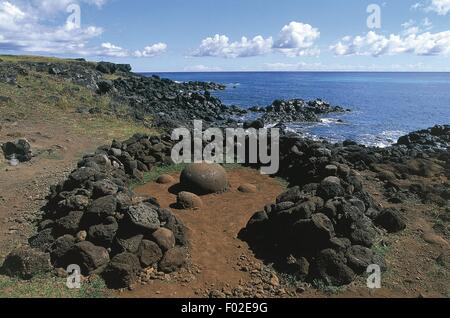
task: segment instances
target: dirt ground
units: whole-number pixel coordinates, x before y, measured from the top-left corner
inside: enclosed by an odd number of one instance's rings
[[[253,258],[248,245],[237,238],[239,231],[243,229],[250,218],[254,213],[263,209],[265,205],[273,202],[283,189],[279,181],[261,175],[258,171],[249,169],[234,169],[229,172],[230,190],[222,194],[217,194],[202,196],[203,208],[196,210],[173,210],[186,226],[188,230],[188,237],[191,247],[191,263],[195,267],[190,274],[194,276],[192,280],[180,286],[179,280],[171,282],[157,280],[151,281],[147,286],[137,286],[135,290],[120,294],[125,297],[199,297],[204,296],[205,291],[212,289],[220,290],[225,289],[232,289],[247,282],[251,282],[251,275],[240,266],[243,259],[252,258],[253,263],[260,262]],[[169,189],[179,182],[179,174],[172,174],[177,183],[166,185],[151,183],[135,189],[136,194],[155,196],[163,208],[171,208],[176,202],[176,194]],[[257,193],[241,193],[236,189],[241,185],[246,183],[255,184],[258,189]]]
[[[73,135],[62,123],[49,126],[46,122],[38,123],[31,123],[26,121],[2,125],[0,132],[0,140],[13,140],[19,138],[27,138],[30,142],[36,155],[30,162],[21,164],[15,167],[10,166],[4,161],[0,168],[0,258],[4,257],[12,248],[22,244],[34,229],[30,222],[34,222],[39,215],[39,210],[45,203],[45,197],[48,193],[50,185],[55,184],[74,168],[79,158],[86,152],[95,148],[101,142],[94,138]]]

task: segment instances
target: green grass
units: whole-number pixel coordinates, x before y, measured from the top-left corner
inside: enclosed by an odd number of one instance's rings
[[[104,282],[100,277],[96,276],[92,277],[86,282],[83,282],[80,289],[69,289],[66,285],[66,278],[60,278],[49,275],[38,276],[29,281],[25,281],[4,276],[0,276],[0,298],[103,298],[108,297],[108,291]]]
[[[172,165],[160,166],[154,167],[151,171],[144,173],[144,177],[142,181],[136,181],[130,184],[130,189],[133,189],[144,184],[154,182],[156,181],[158,177],[164,174],[181,173],[187,165],[188,164],[175,164],[177,165]]]
[[[52,57],[39,56],[25,55],[0,55],[0,60],[4,61],[5,62],[17,63],[22,62],[30,62],[51,63],[60,63],[64,62],[69,63],[79,62],[74,60],[68,59],[64,59]]]
[[[0,83],[0,96],[6,97],[8,101],[0,103],[0,118],[5,118],[11,120],[26,120],[32,123],[48,123],[50,127],[56,123],[64,124],[73,134],[81,134],[109,141],[113,139],[127,139],[136,133],[159,134],[157,130],[149,128],[153,119],[150,115],[143,123],[138,123],[128,118],[128,107],[115,101],[108,95],[100,95],[88,88],[45,73],[28,70],[28,75],[19,75],[17,78],[19,86]],[[15,62],[23,61],[68,62],[74,62],[69,60],[61,60],[50,58],[46,58],[19,56],[0,56],[4,61]],[[95,107],[100,109],[103,114],[79,114],[76,110],[80,107],[91,108]],[[109,112],[113,104],[116,111],[114,115]]]
[[[322,292],[329,295],[336,295],[343,291],[343,287],[327,285],[324,281],[318,279],[314,279],[312,283],[313,287]]]
[[[379,243],[377,244],[375,244],[372,248],[373,252],[380,256],[384,257],[388,256],[392,249],[392,247],[387,245],[383,245]]]

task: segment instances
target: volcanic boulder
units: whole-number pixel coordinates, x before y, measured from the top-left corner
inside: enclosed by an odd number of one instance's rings
[[[399,232],[405,229],[406,227],[405,221],[403,219],[401,215],[397,210],[393,209],[386,209],[382,211],[381,212],[375,221],[377,224],[385,229],[390,233],[394,233]]]
[[[159,228],[159,229],[155,231],[152,235],[154,240],[163,251],[166,251],[171,249],[175,247],[176,242],[175,237],[172,231],[166,228]]]
[[[133,254],[129,253],[123,253],[115,256],[111,261],[105,270],[102,275],[107,283],[108,287],[113,288],[124,288],[130,286],[136,282],[138,273],[141,271],[141,268],[139,260],[137,256]]]
[[[97,273],[101,273],[110,261],[109,254],[106,249],[102,247],[96,246],[92,243],[88,241],[84,241],[74,245],[68,253],[64,257],[64,266],[67,266],[71,264],[76,264],[81,267],[82,274],[87,275]]]
[[[138,204],[140,205],[130,207],[128,211],[128,216],[131,222],[136,226],[143,229],[150,231],[154,231],[158,229],[161,225],[158,216],[158,211],[150,204],[144,203]]]
[[[40,250],[46,252],[50,246],[54,243],[55,239],[54,236],[54,232],[52,228],[46,228],[35,235],[29,239],[29,243],[32,248],[35,248]]]
[[[155,242],[148,240],[142,240],[142,241],[139,247],[138,254],[141,263],[144,268],[150,267],[151,266],[157,263],[162,259],[163,255],[163,253],[160,247]]]
[[[316,258],[313,271],[315,272],[315,276],[327,283],[328,285],[337,286],[345,285],[351,283],[355,277],[355,274],[349,266],[346,265],[347,261],[345,257],[332,249],[326,249],[318,253]]]
[[[23,162],[31,160],[32,156],[31,146],[29,142],[25,139],[20,139],[13,142],[7,142],[1,146],[4,155],[7,160],[17,159],[21,162]]]
[[[50,258],[49,254],[40,251],[35,249],[29,248],[20,248],[10,253],[6,258],[3,264],[2,269],[3,272],[12,277],[18,277],[22,279],[30,279],[39,274],[47,273],[47,272],[51,271]]]
[[[76,243],[77,243],[75,238],[71,235],[67,234],[58,238],[51,247],[50,249],[50,253],[52,261],[53,264],[57,266],[61,265],[61,261],[72,249]]]
[[[159,269],[164,272],[167,273],[171,273],[176,271],[180,268],[183,267],[186,262],[187,257],[186,250],[183,248],[176,247],[172,249],[171,249],[165,253],[165,254],[159,265]]]

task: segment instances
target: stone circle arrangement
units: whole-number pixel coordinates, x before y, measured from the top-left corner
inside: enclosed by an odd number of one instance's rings
[[[143,174],[158,165],[172,165],[170,157],[172,142],[169,136],[136,135],[124,142],[113,141],[111,145],[99,147],[94,154],[85,156],[66,180],[52,187],[38,234],[29,240],[30,247],[13,251],[5,260],[3,270],[10,275],[28,279],[39,273],[78,264],[83,275],[100,274],[110,288],[125,288],[135,283],[141,270],[153,267],[168,274],[185,266],[188,256],[188,242],[185,227],[170,210],[161,208],[154,197],[138,198],[127,187],[132,180],[143,180]],[[386,269],[384,258],[375,253],[373,247],[381,241],[383,234],[402,231],[406,226],[400,214],[395,209],[381,209],[364,189],[363,181],[357,171],[352,169],[356,160],[346,151],[351,145],[342,149],[328,143],[287,136],[280,141],[281,162],[279,176],[290,182],[290,188],[278,197],[276,202],[267,206],[251,218],[238,237],[249,243],[257,257],[274,264],[278,270],[288,273],[303,281],[321,280],[328,285],[338,286],[349,284],[372,263]],[[177,204],[180,209],[198,209],[202,207],[201,195],[226,191],[230,187],[226,172],[222,166],[209,164],[191,164],[181,174]],[[163,174],[155,181],[162,184],[172,183],[175,179]],[[255,185],[241,185],[238,190],[245,193],[256,192]]]
[[[100,147],[94,154],[85,156],[78,164],[78,168],[71,173],[66,180],[51,188],[43,218],[39,225],[39,233],[29,240],[30,248],[26,247],[12,252],[5,260],[3,270],[10,275],[28,279],[39,273],[50,271],[52,267],[65,269],[72,264],[79,265],[83,275],[100,274],[110,288],[124,288],[133,284],[141,270],[152,266],[165,273],[171,273],[182,267],[186,262],[188,251],[185,227],[170,210],[161,208],[156,199],[136,197],[128,188],[130,181],[142,179],[143,173],[160,164],[169,163],[171,150],[170,137],[151,137],[144,135],[136,135],[126,141],[122,142],[114,141],[111,146]]]
[[[382,256],[375,253],[372,247],[381,242],[384,232],[392,233],[404,230],[406,225],[399,212],[394,209],[380,209],[368,192],[364,190],[363,181],[358,172],[350,168],[351,163],[343,157],[328,143],[304,140],[298,137],[286,140],[281,146],[283,171],[279,172],[290,181],[291,187],[277,198],[276,202],[265,207],[263,211],[255,213],[239,236],[248,242],[258,257],[274,264],[278,270],[290,274],[303,281],[320,281],[330,286],[340,286],[349,284],[359,275],[365,273],[369,265],[378,265],[382,271],[386,269],[385,261]]]

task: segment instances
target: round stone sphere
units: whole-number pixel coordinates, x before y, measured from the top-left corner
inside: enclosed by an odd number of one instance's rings
[[[225,192],[228,188],[229,184],[227,174],[225,170],[220,164],[197,163],[188,165],[182,172],[180,179],[182,185],[189,191],[198,194],[207,194]]]
[[[203,203],[200,197],[192,193],[183,191],[178,194],[177,199],[177,204],[179,208],[184,209],[200,209],[203,205]]]
[[[155,181],[159,184],[171,184],[175,182],[175,179],[169,175],[165,174],[159,176],[157,180]]]

